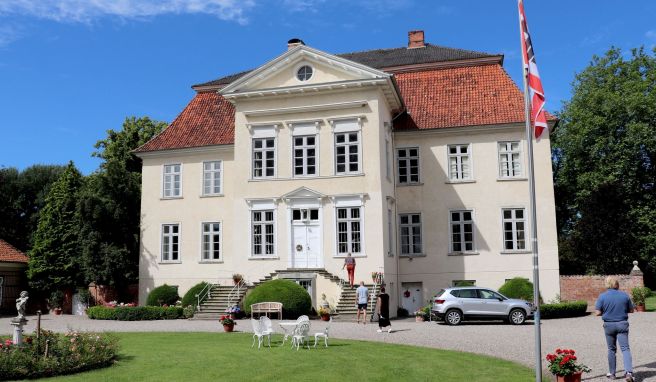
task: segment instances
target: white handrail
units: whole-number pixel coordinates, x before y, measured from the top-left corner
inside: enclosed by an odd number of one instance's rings
[[[246,282],[242,279],[241,279],[234,285],[230,292],[228,296],[228,304],[226,308],[226,310],[232,307],[233,305],[233,298],[237,297],[238,298],[241,294],[241,290],[242,286],[245,286]],[[235,293],[234,295],[235,291],[236,289],[236,295]]]

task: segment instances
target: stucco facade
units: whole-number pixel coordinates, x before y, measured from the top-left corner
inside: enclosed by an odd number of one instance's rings
[[[310,289],[315,303],[323,292],[335,305],[341,289],[324,279],[312,277],[312,270],[322,269],[346,279],[342,266],[346,253],[351,252],[357,261],[355,279],[369,281],[371,272],[384,272],[392,307],[424,304],[434,293],[458,280],[476,280],[476,284],[498,288],[508,277],[531,277],[532,264],[528,238],[521,250],[504,250],[504,209],[523,210],[522,225],[513,227],[514,245],[529,233],[526,143],[521,122],[463,126],[444,129],[396,130],[395,119],[404,113],[412,115],[392,74],[300,45],[227,85],[197,89],[198,93],[214,91],[234,105],[234,140],[229,144],[144,150],[137,153],[143,160],[142,220],[139,299],[142,304],[151,289],[162,284],[177,285],[181,294],[200,281],[229,284],[233,273],[241,273],[249,284],[277,270],[298,270],[305,280],[312,280]],[[559,294],[556,228],[549,141],[547,137],[536,144],[535,151],[542,294],[546,300]],[[513,161],[522,174],[505,180],[500,177],[500,142],[516,142],[521,147],[519,160]],[[470,211],[473,216],[473,242],[458,250],[455,237],[451,212]],[[400,185],[399,149],[417,148],[419,164],[419,181]],[[420,214],[419,234],[411,238],[422,253],[403,253],[401,214]],[[449,145],[467,145],[467,180],[450,180]],[[214,193],[207,196],[208,179],[219,176]],[[311,67],[310,78],[299,79],[299,69]]]

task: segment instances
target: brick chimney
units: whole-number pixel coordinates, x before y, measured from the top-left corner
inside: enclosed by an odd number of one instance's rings
[[[288,50],[290,50],[300,45],[305,45],[303,41],[303,40],[297,38],[293,38],[289,40],[288,39],[287,47],[288,45]]]
[[[416,30],[412,31],[408,31],[408,49],[418,48],[422,48],[425,47],[424,36],[424,31],[422,30]]]

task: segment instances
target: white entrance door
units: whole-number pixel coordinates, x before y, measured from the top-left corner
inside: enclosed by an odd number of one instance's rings
[[[319,225],[304,224],[302,225],[293,225],[293,268],[318,268],[322,267],[320,255],[320,227]]]
[[[406,309],[410,315],[421,308],[425,305],[423,301],[423,292],[422,283],[402,283],[402,294],[401,298],[402,302],[402,307]]]

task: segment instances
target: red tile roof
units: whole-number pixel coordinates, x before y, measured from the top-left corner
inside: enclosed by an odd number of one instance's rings
[[[135,151],[140,152],[197,147],[228,144],[234,143],[234,120],[235,110],[233,105],[216,92],[203,92],[197,94],[180,114],[165,130]]]
[[[26,255],[5,241],[0,238],[0,262],[28,263],[28,259]]]
[[[524,121],[524,103],[522,93],[500,65],[481,65],[440,69],[396,74],[395,76],[402,96],[410,113],[397,119],[394,126],[396,130],[430,129],[478,125],[499,124]]]

